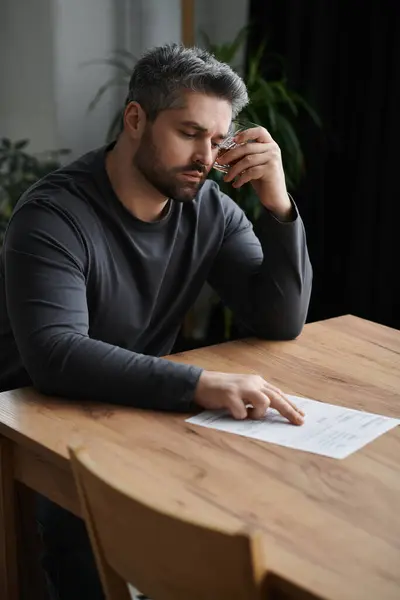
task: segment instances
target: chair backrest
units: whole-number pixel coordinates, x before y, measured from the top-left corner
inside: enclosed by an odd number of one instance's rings
[[[151,469],[139,456],[111,444],[91,444],[86,446],[69,446],[69,453],[84,516],[107,600],[130,600],[127,581],[154,600],[259,600],[273,597],[267,593],[266,563],[264,559],[260,534],[243,528],[240,521],[212,503],[212,499],[202,498],[200,494],[182,483]]]

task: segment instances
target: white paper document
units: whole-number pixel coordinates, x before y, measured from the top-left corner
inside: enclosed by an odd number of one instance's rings
[[[236,420],[225,411],[205,411],[185,421],[190,423],[236,434],[292,448],[339,459],[345,458],[379,436],[400,424],[400,420],[388,417],[347,408],[291,395],[287,397],[306,413],[304,424],[300,426],[292,425],[274,409],[269,409],[265,418],[261,420]]]

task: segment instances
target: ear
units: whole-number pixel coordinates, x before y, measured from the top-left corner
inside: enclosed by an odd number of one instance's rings
[[[131,138],[136,139],[140,139],[142,135],[146,125],[147,119],[146,114],[139,103],[133,101],[128,104],[125,109],[124,114],[124,128]]]

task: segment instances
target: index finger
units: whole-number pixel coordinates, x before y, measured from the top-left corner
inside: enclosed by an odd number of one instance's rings
[[[305,416],[305,412],[301,409],[282,392],[283,391],[269,382],[268,383],[268,387],[272,389],[272,390],[276,392],[286,401],[299,413],[303,416]]]
[[[292,423],[296,425],[302,425],[304,422],[304,416],[299,412],[297,408],[293,406],[289,400],[285,400],[283,397],[273,390],[269,390],[267,393],[269,397],[271,402],[270,406],[275,409]]]
[[[274,141],[268,130],[261,126],[253,127],[241,131],[234,136],[233,140],[237,143],[243,143],[251,141],[255,141],[263,143],[273,142]]]

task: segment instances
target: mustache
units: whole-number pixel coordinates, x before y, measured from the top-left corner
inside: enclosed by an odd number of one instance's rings
[[[187,172],[196,171],[200,173],[201,175],[205,175],[207,172],[207,167],[204,165],[197,163],[193,163],[185,167],[176,169],[176,172]]]

